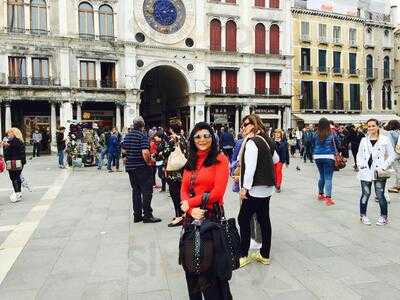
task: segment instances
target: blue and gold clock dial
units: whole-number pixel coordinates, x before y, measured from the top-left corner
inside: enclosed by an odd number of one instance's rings
[[[148,24],[155,30],[161,33],[166,34],[171,34],[179,31],[182,27],[185,21],[186,13],[184,3],[180,0],[145,0],[143,6],[143,13]]]

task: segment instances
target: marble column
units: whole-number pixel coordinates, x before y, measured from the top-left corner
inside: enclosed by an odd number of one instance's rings
[[[51,149],[52,151],[56,151],[57,150],[56,145],[56,132],[57,128],[56,119],[56,103],[52,102],[51,105],[51,118],[50,122],[51,140]]]
[[[189,104],[190,110],[190,131],[192,130],[195,124],[195,108],[194,104]]]
[[[118,104],[116,104],[116,127],[119,132],[121,132],[121,112],[120,105]]]
[[[279,108],[278,111],[278,121],[277,128],[280,129],[282,128],[282,112]]]
[[[64,102],[62,105],[62,114],[63,118],[64,119],[60,120],[60,125],[64,127],[65,127],[65,136],[68,136],[70,128],[71,121],[73,120],[73,112],[72,103],[70,102]]]
[[[76,120],[77,122],[81,122],[82,120],[82,106],[81,102],[76,102]]]
[[[235,115],[235,131],[236,137],[239,133],[240,129],[240,117],[239,106],[236,106]]]
[[[291,111],[291,107],[285,107],[284,112],[284,117],[283,115],[284,123],[284,130],[286,130],[290,128],[292,128],[292,122]]]
[[[7,130],[11,128],[12,127],[11,110],[11,105],[10,103],[6,103],[5,108],[5,130]]]
[[[211,106],[207,106],[206,111],[206,122],[210,124],[211,122]]]
[[[124,108],[124,127],[129,128],[132,126],[133,120],[135,117],[139,116],[138,104],[138,99],[140,99],[139,94],[128,93],[126,96],[126,102]]]
[[[250,114],[250,106],[248,105],[244,105],[242,111],[242,116],[244,117]]]

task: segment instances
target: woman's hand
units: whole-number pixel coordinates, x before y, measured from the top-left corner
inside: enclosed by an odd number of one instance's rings
[[[241,201],[245,201],[243,200],[247,199],[247,190],[243,188],[242,188],[239,193],[240,199]]]
[[[181,210],[186,213],[189,209],[189,205],[187,200],[183,200],[185,201],[182,201],[181,206]]]
[[[202,209],[198,208],[193,208],[191,214],[191,215],[195,220],[199,220],[204,218],[204,215],[206,211]]]

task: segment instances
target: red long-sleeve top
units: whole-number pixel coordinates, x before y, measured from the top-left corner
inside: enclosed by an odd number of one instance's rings
[[[215,202],[217,202],[221,205],[223,205],[223,197],[227,186],[229,175],[229,163],[227,157],[222,153],[217,156],[217,163],[209,167],[205,167],[203,164],[208,154],[208,151],[197,151],[198,158],[196,168],[197,173],[195,179],[194,189],[195,196],[190,198],[190,189],[189,191],[191,177],[194,171],[184,170],[181,189],[181,197],[182,201],[187,200],[189,205],[188,215],[189,213],[190,215],[193,208],[201,206],[202,197],[205,192],[210,192],[207,209],[212,209]]]

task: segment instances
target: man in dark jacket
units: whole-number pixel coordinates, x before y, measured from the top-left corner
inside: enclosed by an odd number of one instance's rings
[[[56,134],[56,141],[58,154],[59,162],[59,168],[65,169],[64,162],[64,153],[66,146],[65,136],[64,135],[65,131],[65,127],[60,127],[58,132]]]
[[[303,139],[304,152],[303,155],[304,162],[308,161],[307,160],[307,158],[309,159],[312,164],[313,160],[313,155],[312,157],[313,149],[313,143],[312,143],[314,132],[312,127],[311,125],[307,127],[304,130],[302,139]]]
[[[233,134],[228,131],[230,130],[228,130],[223,127],[221,127],[220,145],[220,147],[225,155],[227,155],[230,162],[232,156],[234,145],[235,147],[235,142]]]

